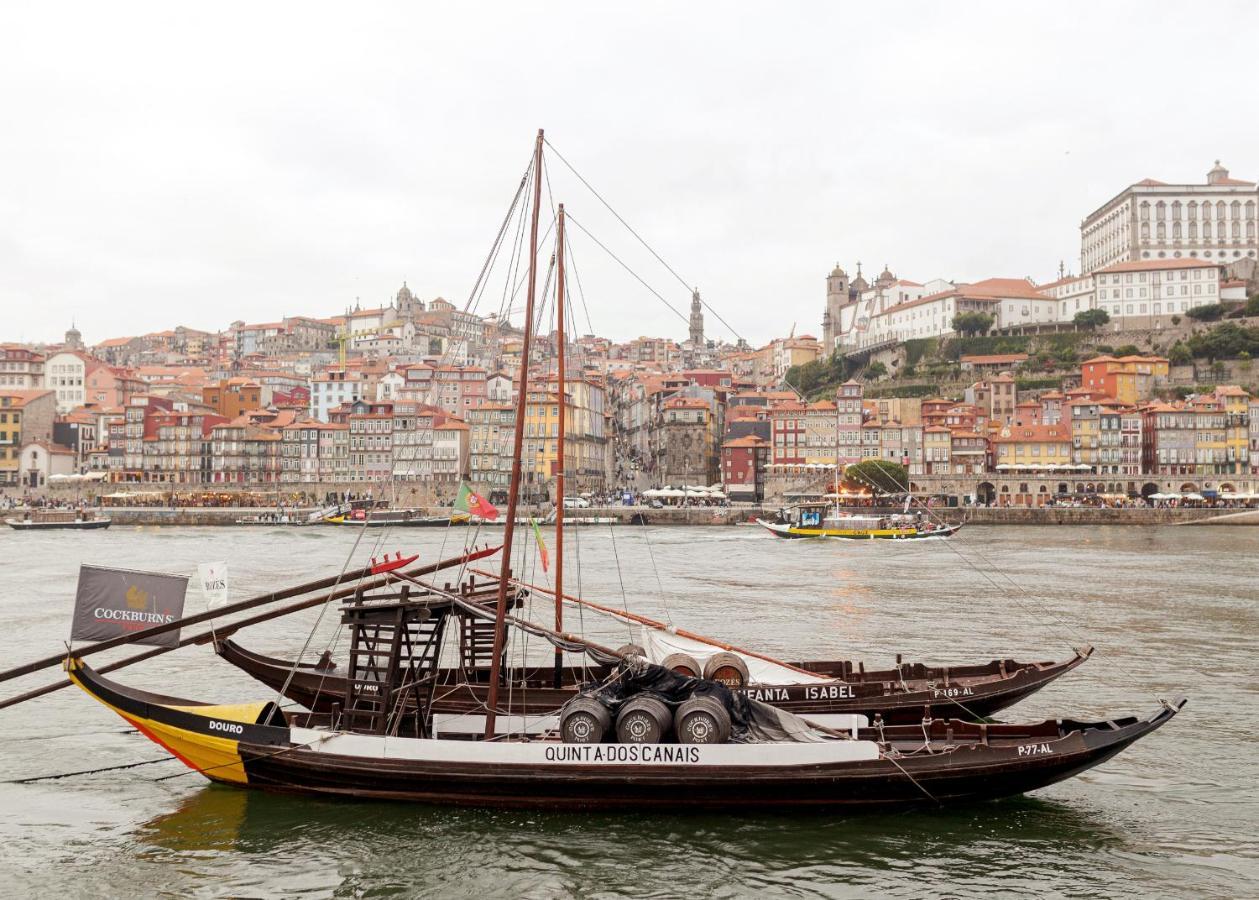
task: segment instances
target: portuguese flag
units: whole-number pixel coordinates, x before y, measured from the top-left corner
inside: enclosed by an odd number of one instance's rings
[[[490,520],[496,520],[499,514],[498,509],[477,493],[471,490],[466,482],[461,484],[460,490],[454,506],[455,509]]]
[[[549,554],[540,529],[537,520],[531,518],[530,522],[532,526],[541,558],[544,573],[548,572],[549,564]]]

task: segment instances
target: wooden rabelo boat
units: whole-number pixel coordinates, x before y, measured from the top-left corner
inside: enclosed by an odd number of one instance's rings
[[[855,713],[881,717],[887,722],[917,722],[924,716],[977,719],[990,716],[1018,702],[1083,663],[1093,650],[1087,646],[1066,661],[1022,663],[1006,659],[971,666],[939,667],[905,663],[891,669],[867,670],[863,664],[844,661],[807,661],[786,664],[784,677],[791,677],[791,669],[801,670],[800,680],[777,683],[741,682],[740,674],[729,668],[719,674],[706,667],[730,688],[797,714]],[[327,655],[316,661],[302,663],[252,652],[228,637],[214,642],[215,651],[226,661],[312,711],[329,712],[345,693],[346,670]],[[535,715],[557,709],[576,692],[581,683],[610,675],[611,666],[565,667],[561,670],[561,687],[555,688],[555,667],[543,665],[512,673],[511,712]],[[489,647],[471,638],[460,643],[461,666],[440,668],[437,675],[438,691],[433,707],[435,712],[470,714],[483,710],[488,696],[489,662],[476,651]],[[677,668],[687,672],[693,664],[680,663]],[[685,654],[698,662],[701,654]]]
[[[1104,761],[1172,718],[1184,701],[1164,705],[1146,718],[1115,718],[1100,722],[1054,720],[1020,726],[927,717],[906,725],[849,713],[804,719],[709,678],[690,677],[649,661],[636,646],[612,650],[563,629],[563,508],[556,510],[553,628],[515,616],[527,589],[511,576],[512,547],[522,480],[522,453],[537,280],[538,226],[543,180],[543,135],[539,131],[530,172],[532,216],[511,483],[498,577],[489,583],[495,602],[484,602],[473,573],[441,588],[405,569],[413,560],[392,560],[359,589],[337,592],[349,645],[340,701],[323,710],[282,711],[274,701],[218,706],[136,690],[105,679],[81,659],[110,641],[68,655],[63,664],[71,681],[204,776],[214,781],[306,794],[476,805],[571,808],[894,808],[1008,796],[1052,784]],[[454,728],[435,709],[446,689],[440,664],[446,641],[474,644],[489,639],[482,730],[472,735]],[[554,648],[553,689],[565,690],[565,670],[581,670],[588,681],[541,716],[513,707],[514,694],[527,692],[508,667],[508,628],[514,636],[539,637]],[[565,211],[559,204],[555,226],[558,394],[565,394]],[[559,402],[556,496],[564,497],[565,403]],[[520,668],[547,647],[514,639]],[[47,662],[42,660],[0,675],[13,678]]]
[[[813,728],[794,716],[749,700],[750,724],[742,723],[740,742],[694,742],[681,733],[679,742],[636,741],[631,724],[620,729],[625,741],[564,741],[554,733],[537,740],[521,735],[493,741],[444,739],[409,734],[421,718],[380,715],[378,709],[343,712],[347,721],[339,728],[302,726],[302,714],[285,714],[271,701],[224,706],[156,695],[118,685],[73,658],[67,666],[74,683],[209,780],[250,787],[316,795],[471,805],[605,810],[612,807],[739,809],[755,808],[890,809],[1004,797],[1047,786],[1097,765],[1172,718],[1184,701],[1166,705],[1144,718],[1129,717],[1091,723],[1057,719],[1022,725],[974,723],[938,719],[911,725],[867,725],[860,721],[844,733]],[[675,715],[691,703],[702,708],[710,697],[692,696],[678,705]],[[653,696],[640,692],[622,702],[620,720],[633,699]],[[712,735],[703,719],[693,732]],[[763,718],[771,727],[754,727]]]

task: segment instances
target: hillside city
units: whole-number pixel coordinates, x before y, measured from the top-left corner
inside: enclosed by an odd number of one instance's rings
[[[913,490],[949,505],[1044,506],[1054,504],[1193,503],[1251,499],[1259,492],[1259,382],[1250,365],[1259,348],[1259,189],[1216,162],[1200,184],[1137,180],[1081,219],[1079,275],[1060,264],[1055,281],[997,275],[965,283],[936,278],[920,281],[836,265],[826,278],[819,336],[789,331],[758,348],[706,337],[703,301],[694,292],[687,334],[617,341],[591,334],[569,339],[565,395],[567,493],[624,501],[652,488],[667,500],[685,503],[702,487],[720,485],[728,501],[771,504],[833,491],[844,466],[874,457],[906,466]],[[404,282],[389,304],[199,330],[176,323],[147,334],[86,339],[72,324],[61,343],[0,343],[0,484],[11,497],[42,494],[74,477],[121,501],[261,503],[375,493],[412,506],[449,503],[463,482],[501,503],[509,485],[522,347],[520,324],[415,295]],[[531,354],[524,431],[525,494],[532,501],[553,501],[559,395],[553,332]]]

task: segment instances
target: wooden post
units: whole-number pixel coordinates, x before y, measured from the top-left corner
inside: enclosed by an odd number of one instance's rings
[[[543,161],[542,156],[544,133],[540,128],[536,137],[534,157],[534,182],[529,252],[528,284],[520,366],[519,393],[517,400],[513,450],[513,458],[498,591],[493,648],[484,737],[488,740],[494,735],[506,625],[505,619],[515,521],[521,484],[523,439],[527,406],[528,379],[536,289],[537,248]]]

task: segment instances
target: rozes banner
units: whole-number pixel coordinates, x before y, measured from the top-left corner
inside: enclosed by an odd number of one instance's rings
[[[214,609],[227,604],[229,593],[227,563],[222,561],[203,563],[198,566],[198,574],[201,590],[208,609]]]
[[[76,641],[98,642],[141,631],[154,626],[172,622],[182,617],[188,580],[186,576],[141,572],[84,565],[80,568],[71,638]],[[167,647],[176,647],[179,640],[178,628],[137,642]]]

